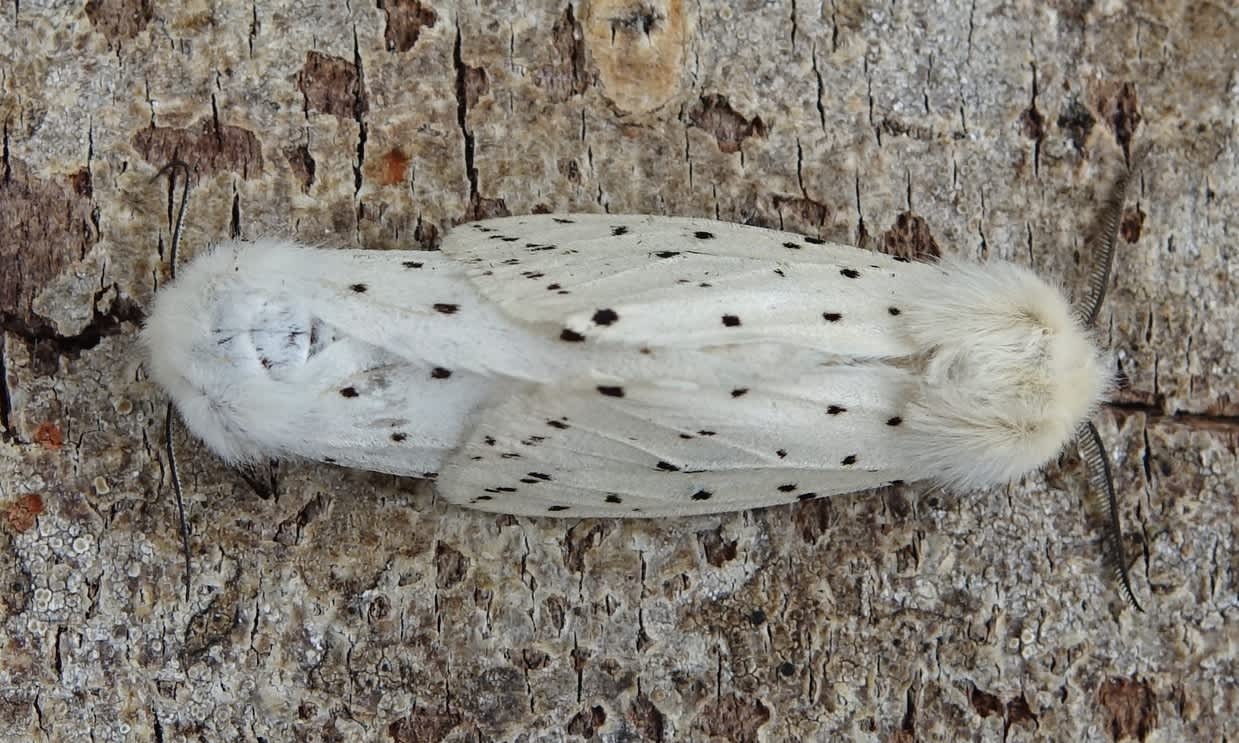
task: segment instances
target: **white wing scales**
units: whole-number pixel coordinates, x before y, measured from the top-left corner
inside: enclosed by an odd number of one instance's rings
[[[789,386],[748,388],[738,395],[720,388],[692,389],[645,383],[622,387],[623,397],[593,389],[548,388],[512,397],[486,412],[463,450],[451,460],[438,479],[438,490],[452,501],[488,510],[529,515],[592,516],[663,516],[708,513],[784,503],[878,486],[909,476],[897,456],[892,456],[889,396],[907,382],[892,373],[876,373],[831,404],[795,396]],[[807,386],[837,386],[844,381],[827,372],[818,380],[805,380]]]
[[[898,332],[900,288],[911,274],[931,281],[935,268],[791,234],[703,220],[633,216],[572,215],[516,217],[464,225],[448,234],[442,252],[462,262],[481,295],[587,360],[588,377],[532,388],[482,410],[477,427],[438,478],[438,491],[451,501],[490,510],[531,515],[592,516],[659,516],[718,512],[783,503],[868,488],[911,477],[912,470],[897,446],[901,408],[915,387],[910,374],[878,360],[908,354],[910,348]]]
[[[462,262],[481,293],[512,315],[527,322],[556,324],[585,337],[627,343],[654,343],[674,347],[769,341],[820,348],[828,344],[835,353],[880,356],[901,351],[890,343],[890,332],[870,332],[892,324],[891,308],[898,310],[898,284],[909,271],[932,276],[931,266],[902,264],[891,257],[788,233],[698,219],[597,215],[532,215],[462,225],[448,234],[441,250]],[[826,317],[835,318],[833,328],[823,329]]]

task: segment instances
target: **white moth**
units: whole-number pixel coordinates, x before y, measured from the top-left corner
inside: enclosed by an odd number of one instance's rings
[[[789,233],[702,219],[571,214],[510,217],[462,225],[445,236],[440,252],[313,249],[286,241],[226,242],[191,262],[157,297],[143,333],[151,375],[170,395],[190,429],[228,463],[295,457],[407,476],[435,477],[439,495],[462,506],[529,516],[665,517],[719,512],[790,503],[912,480],[973,489],[1009,482],[1054,458],[1086,422],[1112,385],[1108,361],[1086,328],[1097,307],[1078,318],[1060,292],[1023,267],[1002,261],[921,263]],[[1101,457],[1095,438],[1085,437],[1086,458]],[[1096,293],[1098,304],[1110,270],[1107,255]]]

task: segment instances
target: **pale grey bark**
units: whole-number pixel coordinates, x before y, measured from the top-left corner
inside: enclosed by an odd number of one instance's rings
[[[91,0],[5,5],[0,40],[4,158],[0,197],[0,315],[3,319],[0,502],[0,738],[18,740],[675,740],[1235,740],[1236,501],[1239,424],[1235,231],[1238,12],[1227,2],[879,3],[484,2],[260,3]],[[1117,278],[1102,325],[1125,381],[1098,421],[1114,457],[1141,616],[1124,607],[1100,565],[1097,530],[1082,513],[1083,472],[1073,456],[1001,491],[965,496],[913,487],[732,516],[651,523],[501,519],[436,503],[427,484],[309,464],[281,464],[266,500],[182,432],[175,438],[192,535],[193,585],[188,603],[162,436],[164,399],[142,374],[134,333],[156,286],[168,276],[169,190],[158,169],[177,156],[197,168],[183,248],[188,255],[225,236],[281,234],[340,246],[431,247],[454,222],[545,209],[700,215],[763,224],[854,243],[862,230],[896,251],[1010,257],[1079,288],[1091,206],[1126,145],[1149,141],[1154,149],[1127,214]]]

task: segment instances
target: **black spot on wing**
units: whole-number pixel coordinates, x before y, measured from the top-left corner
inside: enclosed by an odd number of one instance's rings
[[[608,326],[620,319],[618,315],[614,310],[607,308],[596,310],[591,320],[597,325]]]
[[[785,458],[787,455],[787,451],[784,449],[780,449],[776,451],[776,455],[781,459]]]
[[[395,432],[390,435],[390,439],[394,442],[402,442],[407,439],[407,434],[400,432]]]
[[[738,398],[744,395],[749,391],[748,388],[735,388],[731,390],[731,397]]]
[[[548,426],[558,429],[562,430],[567,429],[571,426],[562,420],[547,420],[546,422]]]
[[[675,472],[680,471],[680,467],[665,461],[660,460],[656,466],[658,470],[662,471],[671,472]]]
[[[553,217],[552,220],[553,221],[560,224],[575,224],[574,220],[563,218]]]
[[[608,503],[619,504],[623,502],[621,497],[615,494],[608,494],[604,501]]]
[[[700,230],[694,232],[693,235],[695,238],[703,240],[713,239],[715,235],[708,231]]]
[[[431,372],[431,377],[435,379],[448,379],[452,374],[451,370],[441,367],[434,367]]]
[[[905,263],[909,263],[912,261],[908,258],[903,256],[891,256],[894,261]]]
[[[901,314],[901,310],[898,308],[891,305],[888,309],[888,313],[892,316],[897,316]]]
[[[564,328],[559,337],[561,341],[570,342],[581,342],[585,341],[585,336],[576,331],[572,330],[568,328]]]
[[[889,426],[899,426],[902,422],[902,418],[898,416],[890,417],[885,423]]]
[[[615,237],[621,236],[627,234],[630,229],[626,226],[619,225],[621,226],[613,226],[611,229],[611,235]]]
[[[814,245],[821,245],[826,244],[827,241],[823,239],[815,237],[804,237],[803,239],[808,243]]]
[[[402,261],[402,266],[406,268],[411,268],[413,269],[422,268],[424,264],[423,262],[411,261]]]
[[[842,318],[842,314],[835,312],[825,312],[821,315],[826,321],[831,322],[839,322]]]
[[[794,492],[797,488],[797,484],[793,483],[781,485],[776,489],[781,492]]]
[[[598,386],[597,388],[598,392],[605,396],[615,397],[620,398],[624,398],[624,391],[622,386]]]
[[[678,255],[681,253],[678,251],[672,251],[668,250],[666,251],[659,251],[655,253],[656,257],[667,259]]]
[[[359,393],[354,386],[348,386],[339,390],[340,395],[346,398],[355,398],[359,396]]]
[[[699,490],[691,495],[691,500],[701,501],[708,500],[714,496],[712,492],[705,490]]]
[[[827,413],[831,415],[837,415],[846,412],[847,408],[842,406],[836,405],[830,405],[827,409]]]
[[[568,506],[557,505],[553,505],[547,508],[548,512],[560,512],[564,511],[569,510]]]
[[[860,277],[860,272],[854,269],[850,268],[846,268],[839,271],[844,277],[855,279]]]
[[[801,245],[794,242],[788,241],[782,243],[783,247],[790,249],[801,249]]]
[[[366,292],[368,288],[366,284],[362,283],[355,283],[349,286],[351,290],[356,293],[362,293]]]
[[[459,305],[452,303],[435,303],[432,308],[438,312],[449,315],[454,314],[459,311]]]
[[[845,457],[840,463],[845,466],[849,466],[855,464],[857,460],[857,455],[853,454]]]
[[[741,325],[741,321],[739,316],[727,314],[722,316],[721,320],[723,325],[727,327],[737,327]]]

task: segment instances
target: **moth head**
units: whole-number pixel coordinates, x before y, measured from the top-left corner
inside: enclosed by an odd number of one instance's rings
[[[926,287],[924,297],[908,306],[906,327],[922,350],[925,367],[924,381],[917,395],[910,426],[923,434],[935,461],[925,463],[943,481],[967,487],[984,487],[1003,483],[1035,469],[1059,453],[1112,386],[1107,359],[1088,333],[1075,318],[1063,294],[1029,271],[1013,264],[995,261],[983,266],[961,263],[947,267],[948,280],[940,286]]]
[[[266,446],[256,432],[269,430],[273,422],[264,413],[264,401],[276,404],[280,387],[272,383],[296,372],[310,355],[317,340],[313,320],[293,302],[247,290],[235,270],[236,250],[225,244],[187,265],[175,281],[158,292],[141,335],[151,377],[168,393],[190,430],[228,463],[253,461],[277,454]]]

